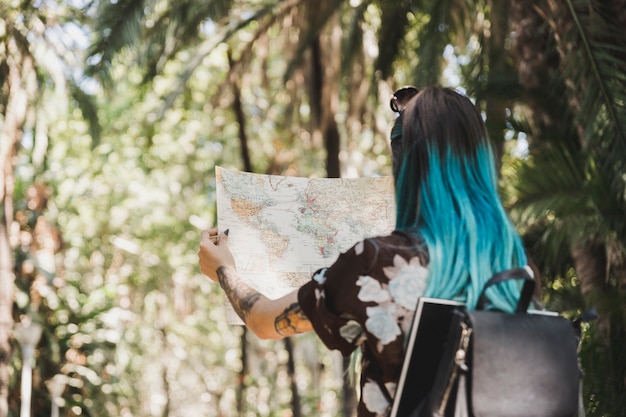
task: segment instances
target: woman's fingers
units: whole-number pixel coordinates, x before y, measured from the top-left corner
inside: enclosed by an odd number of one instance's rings
[[[221,266],[229,266],[234,268],[235,264],[233,256],[228,247],[228,229],[219,234],[217,227],[209,230],[202,231],[200,235],[200,242],[198,255],[201,272],[217,282],[217,277],[216,270]]]

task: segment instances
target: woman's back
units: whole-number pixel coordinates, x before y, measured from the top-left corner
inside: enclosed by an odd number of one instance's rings
[[[386,390],[392,397],[401,371],[406,336],[420,295],[464,301],[470,308],[474,307],[480,290],[494,273],[525,264],[526,260],[520,238],[508,218],[498,196],[494,158],[483,122],[478,111],[468,99],[449,89],[433,87],[421,92],[411,99],[403,111],[401,152],[394,155],[395,166],[397,217],[396,231],[392,236],[367,239],[340,256],[332,266],[317,273],[311,282],[299,289],[298,301],[316,332],[329,348],[339,350],[346,355],[361,347],[362,354],[361,399],[358,417],[383,415],[392,401],[384,396]],[[513,283],[496,287],[487,294],[493,305],[503,310],[514,310],[520,289]]]
[[[396,176],[397,229],[413,232],[424,239],[430,255],[430,272],[426,296],[466,301],[470,309],[475,306],[480,290],[493,274],[506,269],[525,265],[526,259],[521,239],[507,216],[497,192],[497,177],[493,152],[480,114],[470,100],[449,89],[431,86],[418,94],[408,104],[403,114],[402,154]],[[489,291],[488,296],[496,308],[511,311],[514,307],[520,290],[515,282]]]

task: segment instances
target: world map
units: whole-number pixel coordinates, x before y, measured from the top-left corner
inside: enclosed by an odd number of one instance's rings
[[[229,229],[229,247],[233,253],[239,274],[246,283],[271,298],[277,298],[307,282],[316,270],[331,265],[339,254],[365,238],[392,233],[395,225],[395,209],[392,176],[357,178],[309,178],[256,174],[216,166],[217,216],[219,230]],[[230,323],[242,323],[228,304],[227,317]]]

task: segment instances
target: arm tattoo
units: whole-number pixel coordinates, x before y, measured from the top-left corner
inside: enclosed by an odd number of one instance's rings
[[[261,294],[251,287],[241,281],[235,270],[231,268],[223,266],[220,266],[217,271],[218,280],[233,308],[238,315],[245,323],[253,306],[260,298]]]
[[[275,324],[275,329],[277,333],[283,336],[288,336],[309,331],[313,329],[311,323],[302,310],[299,303],[294,303],[287,307],[283,313],[276,317]]]

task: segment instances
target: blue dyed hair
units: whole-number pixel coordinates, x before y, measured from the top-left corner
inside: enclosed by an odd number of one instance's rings
[[[416,233],[424,239],[429,251],[429,276],[425,296],[464,300],[469,308],[474,308],[484,284],[493,274],[512,267],[525,266],[526,258],[521,239],[507,216],[497,192],[497,177],[493,153],[481,115],[470,100],[449,89],[438,87],[431,87],[422,91],[408,103],[403,115],[402,154],[399,159],[399,166],[395,167],[397,215],[396,228]],[[486,294],[493,307],[506,311],[513,311],[519,298],[520,286],[517,282],[505,282],[489,289]]]

